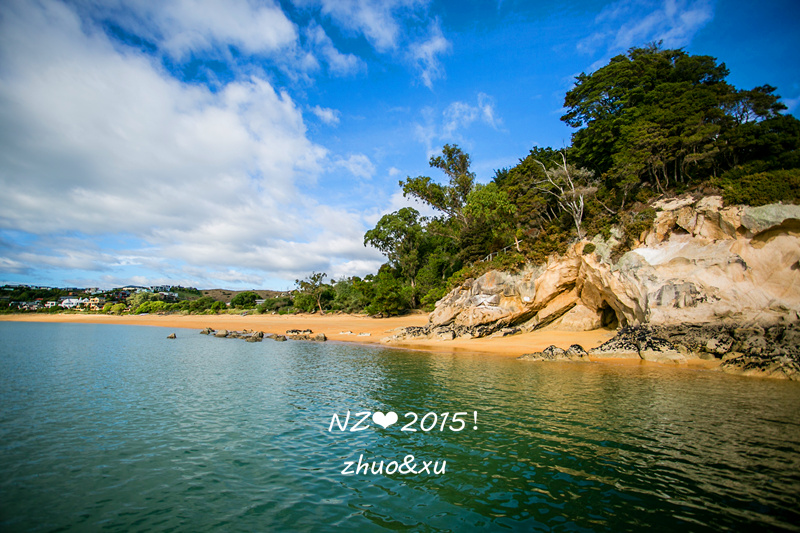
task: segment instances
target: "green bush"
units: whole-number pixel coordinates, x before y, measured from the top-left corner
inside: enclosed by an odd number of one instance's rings
[[[409,310],[411,306],[411,301],[413,294],[413,288],[409,285],[405,285],[390,272],[384,270],[374,277],[372,283],[374,292],[371,303],[367,306],[366,311],[370,314],[382,314],[390,316],[400,314]]]
[[[777,202],[796,203],[800,200],[800,169],[780,170],[772,170],[754,173],[748,173],[748,168],[738,167],[725,173],[719,181],[723,191],[723,199],[727,205],[733,205],[740,204],[754,206],[759,206]]]
[[[255,303],[259,296],[257,293],[250,291],[246,291],[238,294],[232,298],[231,303],[231,307],[246,309],[251,309],[256,307]]]

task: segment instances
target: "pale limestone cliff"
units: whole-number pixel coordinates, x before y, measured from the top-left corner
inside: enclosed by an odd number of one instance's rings
[[[516,275],[492,271],[474,280],[469,280],[440,300],[430,318],[431,330],[449,325],[463,334],[488,334],[506,327],[532,329],[551,324],[560,329],[585,330],[616,326],[733,323],[766,324],[797,321],[800,308],[800,206],[778,204],[760,207],[723,207],[721,197],[686,198],[654,203],[657,213],[652,228],[639,237],[640,246],[613,262],[610,257],[615,241],[596,238],[592,247],[586,248],[587,242],[575,243],[564,257],[552,257],[546,265],[528,268]]]

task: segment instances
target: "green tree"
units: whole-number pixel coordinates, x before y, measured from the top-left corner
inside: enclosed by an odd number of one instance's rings
[[[127,303],[131,310],[136,313],[139,312],[149,312],[147,311],[137,311],[144,303],[157,300],[159,299],[159,295],[155,293],[147,292],[138,292],[133,295],[127,298]]]
[[[407,278],[413,288],[419,268],[423,265],[424,250],[424,230],[419,212],[412,208],[408,207],[382,217],[376,227],[366,232],[364,239],[365,246],[370,245],[382,252],[387,258],[391,266],[400,271],[401,275]]]
[[[467,198],[474,186],[475,174],[469,170],[470,164],[470,157],[457,146],[446,144],[443,148],[441,156],[431,157],[429,161],[429,166],[442,170],[449,179],[449,185],[444,185],[434,182],[430,177],[420,176],[413,178],[408,178],[399,182],[405,197],[412,197],[430,206],[456,221],[461,225],[466,226],[468,222],[463,212],[463,208],[467,201]]]
[[[408,310],[411,306],[411,298],[414,290],[409,286],[403,284],[401,280],[396,277],[390,268],[384,268],[372,279],[373,291],[372,302],[365,308],[369,314],[381,314],[389,316],[400,314]]]
[[[341,279],[333,285],[334,297],[332,305],[333,309],[350,313],[362,311],[368,306],[370,302],[371,290],[370,283],[365,281],[355,275],[354,277]]]
[[[748,114],[770,116],[780,108],[772,99],[770,87],[762,87],[740,94],[724,80],[728,74],[726,66],[710,56],[692,56],[681,50],[662,50],[658,44],[640,48],[632,48],[627,55],[616,56],[605,66],[590,74],[583,73],[577,77],[575,87],[565,95],[565,106],[569,111],[561,118],[569,125],[580,129],[573,134],[574,155],[582,165],[591,168],[611,182],[611,188],[621,186],[628,190],[638,180],[650,180],[658,189],[665,190],[673,184],[704,178],[713,173],[719,152],[718,138],[735,122],[725,113],[738,108],[737,115],[742,117]]]
[[[468,196],[463,212],[469,218],[475,220],[485,227],[489,228],[489,232],[497,239],[502,240],[507,235],[513,236],[517,251],[519,251],[519,243],[514,216],[517,209],[515,205],[511,203],[506,192],[498,187],[496,183],[492,182],[486,185],[478,184]]]
[[[231,306],[233,307],[245,309],[250,309],[254,308],[256,304],[256,300],[260,298],[258,294],[254,292],[250,291],[245,291],[238,294],[232,298],[231,302]]]
[[[312,272],[312,274],[303,280],[296,280],[296,284],[299,292],[295,298],[295,307],[305,308],[304,302],[309,299],[315,303],[320,313],[324,313],[323,306],[323,300],[330,300],[333,298],[332,289],[329,284],[324,283],[324,279],[328,274]]]

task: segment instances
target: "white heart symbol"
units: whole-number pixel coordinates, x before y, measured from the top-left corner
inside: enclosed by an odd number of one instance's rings
[[[374,422],[379,425],[383,427],[384,429],[398,421],[398,416],[395,412],[391,411],[385,414],[381,412],[375,412],[372,417]]]

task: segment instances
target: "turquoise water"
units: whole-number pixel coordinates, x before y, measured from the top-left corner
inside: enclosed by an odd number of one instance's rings
[[[0,322],[0,531],[387,531],[640,531],[799,530],[800,521],[800,383],[737,377],[714,372],[589,364],[534,363],[484,356],[429,354],[333,343],[278,342],[249,343],[200,335],[196,331],[126,326]],[[409,454],[420,471],[424,461],[436,462],[444,471],[343,475],[347,461],[402,461]],[[329,431],[334,413],[343,421],[350,409],[350,429],[361,411],[397,412],[399,421],[385,429],[371,422],[366,431]],[[415,432],[402,432],[407,413],[437,413],[417,422]],[[443,432],[440,417],[450,412]],[[459,411],[464,424],[450,420]],[[174,330],[179,338],[165,339]]]

